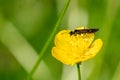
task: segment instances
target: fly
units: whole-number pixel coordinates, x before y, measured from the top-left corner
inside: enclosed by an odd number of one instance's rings
[[[83,29],[79,30],[77,29],[73,31],[70,31],[70,35],[76,34],[89,33],[94,33],[98,31],[100,29],[94,28],[92,29]]]

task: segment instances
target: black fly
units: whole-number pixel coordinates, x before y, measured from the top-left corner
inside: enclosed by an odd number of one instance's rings
[[[94,33],[98,31],[100,29],[95,28],[97,29],[84,29],[78,30],[70,31],[70,35],[76,34],[89,33]]]

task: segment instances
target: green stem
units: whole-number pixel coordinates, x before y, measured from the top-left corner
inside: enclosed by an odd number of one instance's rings
[[[78,80],[81,80],[81,76],[80,69],[80,65],[81,64],[77,63],[77,67],[78,75]]]
[[[38,59],[32,69],[29,75],[29,77],[33,77],[32,76],[35,72],[42,58],[42,57],[44,54],[50,42],[54,36],[55,32],[56,34],[57,29],[59,26],[63,18],[68,7],[71,0],[66,0],[65,4],[61,12],[59,17],[53,30],[51,34],[50,35],[50,36],[46,42],[42,50],[39,55]]]

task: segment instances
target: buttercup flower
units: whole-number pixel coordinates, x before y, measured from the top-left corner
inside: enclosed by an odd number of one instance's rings
[[[54,57],[61,62],[65,64],[72,65],[79,63],[94,57],[99,51],[101,48],[103,43],[101,39],[97,39],[93,42],[95,32],[99,29],[85,29],[82,27],[78,27],[80,28],[76,28],[74,31],[68,30],[63,30],[59,32],[58,33],[55,37],[55,45],[52,49],[52,56]]]

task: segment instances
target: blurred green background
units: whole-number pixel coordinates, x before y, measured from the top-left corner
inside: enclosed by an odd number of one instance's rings
[[[52,32],[53,29],[57,20],[59,14],[64,5],[65,1],[66,0],[0,0],[0,80],[27,80],[28,74],[29,74],[37,59],[39,54],[49,37]],[[83,62],[81,66],[82,70],[82,80],[120,80],[120,0],[71,0],[70,4],[66,13],[57,32],[62,29],[74,29],[75,27],[82,26],[86,26],[90,28],[99,28],[100,30],[101,31],[97,32],[95,38],[101,37],[104,43],[104,44],[100,52],[93,59]],[[55,59],[51,56],[51,49],[54,44],[54,37],[50,42],[50,43],[43,57],[41,62],[34,75],[33,76],[33,80],[77,80],[77,76],[76,67],[74,66],[68,66],[64,65]]]

